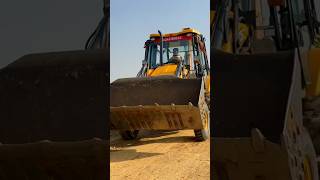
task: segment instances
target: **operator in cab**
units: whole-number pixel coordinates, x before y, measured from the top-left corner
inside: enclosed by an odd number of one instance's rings
[[[173,51],[173,56],[170,58],[169,62],[175,63],[178,64],[182,61],[182,58],[179,54],[179,49],[178,48],[174,48]]]

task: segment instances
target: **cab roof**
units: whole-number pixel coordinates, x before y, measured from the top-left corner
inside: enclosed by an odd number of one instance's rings
[[[173,33],[163,34],[163,37],[172,37],[181,35],[189,33],[193,33],[196,34],[201,35],[201,33],[195,29],[189,28],[183,28],[182,31],[175,33]],[[153,38],[160,37],[160,34],[150,34],[150,38]]]

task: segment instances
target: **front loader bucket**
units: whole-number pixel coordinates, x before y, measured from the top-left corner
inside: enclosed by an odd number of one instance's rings
[[[203,109],[207,108],[204,98],[204,88],[202,79],[180,79],[175,77],[164,76],[160,77],[136,78],[119,79],[110,84],[110,96],[111,126],[113,129],[128,130],[136,130],[140,129],[157,130],[190,129],[202,129],[201,113]]]

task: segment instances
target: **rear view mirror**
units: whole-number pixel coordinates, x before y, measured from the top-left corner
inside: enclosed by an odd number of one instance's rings
[[[142,65],[146,65],[147,63],[147,61],[146,60],[142,60]]]

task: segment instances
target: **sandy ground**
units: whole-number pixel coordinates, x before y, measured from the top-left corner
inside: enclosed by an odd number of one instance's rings
[[[117,132],[111,132],[110,137],[110,174],[111,180],[125,179],[154,180],[187,179],[185,180],[195,179],[199,180],[204,179],[210,179],[210,145],[209,140],[202,142],[194,142],[194,135],[192,130],[184,130],[182,131],[149,131],[139,132],[139,140],[128,141],[124,141],[118,136]]]

